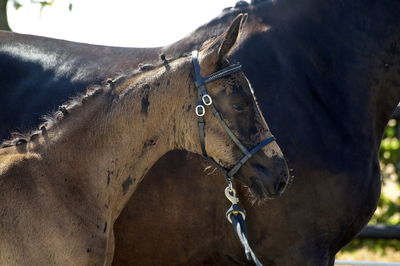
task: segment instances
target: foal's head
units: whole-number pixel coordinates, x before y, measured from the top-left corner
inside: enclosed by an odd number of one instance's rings
[[[197,71],[201,73],[202,78],[194,70],[197,81],[198,97],[199,101],[196,110],[197,118],[193,111],[193,120],[199,118],[198,151],[213,160],[226,169],[233,178],[233,175],[249,187],[254,195],[261,199],[278,197],[283,191],[288,181],[288,169],[283,154],[274,139],[258,107],[251,87],[243,72],[234,66],[230,65],[226,58],[237,40],[241,26],[245,19],[245,15],[239,15],[224,34],[214,40],[205,43],[198,56],[199,67]],[[212,74],[222,70],[228,70],[228,74],[216,77]],[[212,81],[206,79],[203,89],[199,80],[210,75]],[[196,54],[192,54],[194,62],[196,66]],[[247,160],[242,158],[246,156],[251,157]],[[204,122],[204,132],[202,128],[202,122]],[[238,163],[242,159],[245,164]],[[234,136],[229,136],[229,130]],[[233,168],[235,169],[229,172]]]

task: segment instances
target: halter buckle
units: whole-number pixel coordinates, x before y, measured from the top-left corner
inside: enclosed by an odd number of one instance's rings
[[[205,109],[203,105],[197,105],[195,109],[195,111],[196,115],[200,117],[205,115]]]
[[[204,94],[202,97],[202,101],[204,104],[204,105],[208,106],[212,104],[212,99],[210,95],[208,94]]]

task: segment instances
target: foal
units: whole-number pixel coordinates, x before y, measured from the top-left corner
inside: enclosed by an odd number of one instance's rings
[[[206,109],[204,119],[206,123],[204,137],[205,147],[201,145],[198,122],[194,109],[198,100],[191,57],[181,57],[149,71],[125,79],[114,85],[110,84],[90,89],[86,95],[61,107],[57,121],[52,125],[48,124],[41,127],[41,133],[33,135],[29,141],[22,139],[14,141],[14,145],[0,149],[0,265],[111,265],[114,245],[112,226],[124,206],[147,171],[163,154],[174,149],[182,149],[200,154],[206,150],[207,155],[223,167],[229,169],[244,156],[212,113]],[[234,73],[228,76],[209,83],[207,89],[226,124],[243,145],[250,148],[255,146],[271,136],[267,126],[257,107],[247,80],[243,73]],[[227,31],[217,39],[206,42],[198,57],[203,77],[227,66],[226,57],[236,42],[244,16],[238,16]],[[272,169],[270,157],[283,157],[275,141],[261,148],[236,174],[239,178],[260,193],[268,193],[268,186],[277,184],[264,171],[267,167]],[[281,172],[288,172],[283,159],[275,167]]]

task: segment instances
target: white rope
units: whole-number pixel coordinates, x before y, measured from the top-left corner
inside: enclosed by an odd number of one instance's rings
[[[382,262],[364,261],[356,261],[340,260],[336,260],[335,263],[335,265],[349,265],[368,266],[400,266],[400,263],[390,262]]]
[[[256,265],[257,266],[262,266],[264,265],[260,262],[251,248],[245,235],[242,231],[241,228],[240,223],[237,223],[236,230],[242,244],[245,250],[246,256],[250,255]]]

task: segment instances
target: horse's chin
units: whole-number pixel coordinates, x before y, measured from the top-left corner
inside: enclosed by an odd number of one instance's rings
[[[245,189],[244,193],[251,203],[254,204],[262,205],[268,201],[275,199],[281,196],[283,191],[283,190],[280,192],[272,193],[268,190],[260,179],[254,176],[253,176],[249,178],[244,178],[244,176],[239,173],[238,173],[236,177],[240,182]]]

